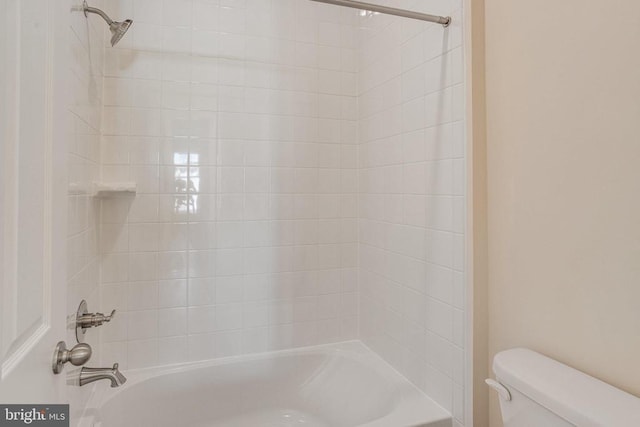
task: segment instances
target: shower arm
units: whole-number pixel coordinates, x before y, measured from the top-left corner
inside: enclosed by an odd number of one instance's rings
[[[83,3],[83,10],[86,18],[88,13],[93,13],[98,15],[102,17],[107,23],[109,25],[113,24],[114,22],[106,13],[99,9],[92,7],[88,6],[86,0]]]

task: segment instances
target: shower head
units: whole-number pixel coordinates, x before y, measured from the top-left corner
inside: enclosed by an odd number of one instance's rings
[[[128,19],[120,23],[115,21],[109,24],[110,30],[112,34],[111,45],[114,46],[117,44],[127,31],[133,22],[132,20]]]
[[[88,13],[94,13],[102,17],[109,26],[112,35],[111,40],[111,45],[114,46],[120,41],[131,25],[134,22],[130,19],[120,22],[112,20],[106,13],[99,9],[88,6],[86,0],[83,3],[83,9],[85,16],[88,16]]]

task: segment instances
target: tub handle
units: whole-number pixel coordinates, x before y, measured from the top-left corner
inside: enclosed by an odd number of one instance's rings
[[[499,382],[495,380],[491,379],[485,379],[485,383],[490,387],[496,391],[497,391],[500,397],[506,401],[511,401],[512,399],[511,393],[509,391],[506,387]]]
[[[75,325],[77,342],[81,343],[84,342],[84,335],[87,329],[100,326],[112,320],[116,313],[115,309],[108,315],[101,313],[90,313],[88,310],[86,301],[82,299],[77,311]]]

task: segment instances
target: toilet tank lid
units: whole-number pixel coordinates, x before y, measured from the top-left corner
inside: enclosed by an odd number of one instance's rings
[[[512,387],[542,406],[573,424],[582,427],[605,427],[640,426],[640,399],[632,395],[566,365],[528,349],[517,348],[497,353],[493,361],[493,369],[498,380],[508,388]]]

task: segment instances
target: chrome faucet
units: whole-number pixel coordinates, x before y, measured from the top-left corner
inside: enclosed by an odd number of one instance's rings
[[[126,382],[126,378],[118,369],[118,363],[115,363],[112,368],[89,368],[83,367],[80,372],[79,384],[82,386],[99,380],[106,379],[110,380],[112,388],[118,387]]]

